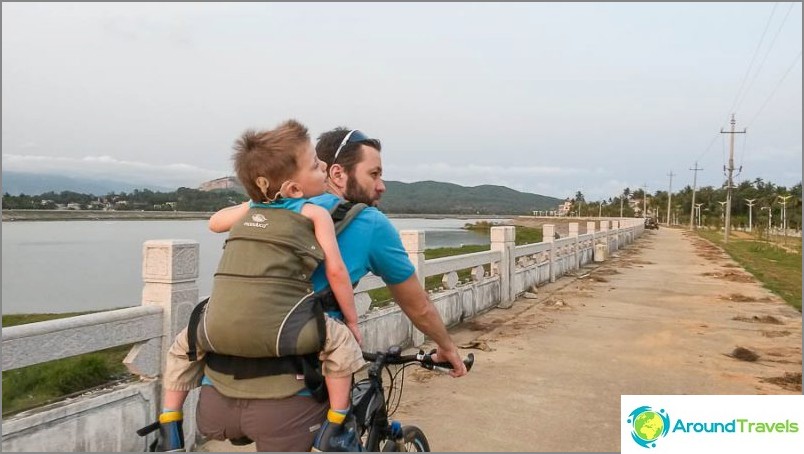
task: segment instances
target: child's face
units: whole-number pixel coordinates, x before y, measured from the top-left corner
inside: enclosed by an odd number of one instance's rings
[[[292,181],[298,184],[303,193],[303,197],[308,198],[323,194],[327,189],[326,179],[327,177],[326,169],[327,165],[318,159],[314,148],[311,142],[308,142],[300,153],[297,159],[298,164],[298,168],[296,173],[292,179]]]

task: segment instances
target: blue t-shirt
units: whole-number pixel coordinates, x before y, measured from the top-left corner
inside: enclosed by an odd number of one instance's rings
[[[265,203],[250,201],[249,206],[251,208],[257,207],[258,208],[267,208],[286,209],[300,214],[302,206],[306,203],[309,203],[309,199],[303,198],[282,198],[274,202]]]
[[[369,272],[382,278],[385,283],[391,285],[403,282],[412,276],[415,270],[403,246],[398,232],[387,217],[374,207],[368,207],[359,213],[337,238],[339,248],[353,284],[357,282]],[[329,210],[341,200],[337,196],[327,193],[310,199],[309,202]],[[313,291],[319,291],[329,287],[323,266],[319,266],[312,275]]]

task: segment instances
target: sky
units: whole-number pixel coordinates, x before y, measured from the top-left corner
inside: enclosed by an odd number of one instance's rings
[[[802,180],[802,3],[243,3],[133,3],[111,4],[53,3],[2,3],[2,170],[103,178],[173,187],[196,187],[203,181],[232,174],[232,144],[246,128],[269,129],[292,117],[308,126],[313,138],[336,126],[355,128],[381,140],[385,179],[406,182],[434,180],[469,186],[492,184],[559,198],[571,197],[580,189],[589,201],[618,196],[625,187],[668,190],[672,171],[672,190],[692,184],[694,164],[698,163],[697,185],[722,186],[729,145],[728,118],[735,113],[737,131],[747,127],[747,134],[734,135],[734,167],[743,167],[735,181],[761,179],[790,187]]]

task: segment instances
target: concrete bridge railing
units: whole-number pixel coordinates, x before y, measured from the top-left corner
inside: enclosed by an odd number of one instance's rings
[[[200,245],[193,240],[153,240],[143,244],[143,281],[142,306],[6,328],[2,330],[2,367],[4,371],[117,346],[135,344],[123,362],[137,379],[5,418],[2,424],[2,451],[145,451],[152,440],[139,438],[134,431],[153,421],[161,406],[160,375],[164,368],[165,354],[174,337],[187,323],[191,310],[200,301],[197,284]],[[587,222],[586,234],[578,234],[578,223],[570,223],[568,237],[556,239],[554,225],[544,225],[544,242],[515,246],[515,228],[511,226],[492,227],[490,251],[428,260],[424,260],[425,236],[423,231],[401,231],[402,239],[422,284],[427,277],[441,276],[442,287],[429,295],[448,327],[497,307],[510,307],[517,296],[532,288],[557,279],[595,260],[600,248],[612,252],[632,242],[644,231],[642,219],[622,219],[613,221]],[[392,345],[413,346],[422,344],[425,340],[396,305],[370,310],[371,300],[367,292],[385,285],[378,277],[370,275],[360,281],[355,291],[366,350],[384,349]],[[190,449],[196,445],[197,438],[195,421],[196,389],[185,404],[185,438]]]

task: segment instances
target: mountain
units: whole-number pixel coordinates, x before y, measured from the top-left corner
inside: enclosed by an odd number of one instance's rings
[[[37,195],[51,191],[55,192],[70,191],[86,194],[103,195],[113,192],[130,192],[136,189],[148,189],[161,192],[174,191],[176,188],[168,188],[155,185],[139,184],[102,179],[75,178],[58,175],[2,171],[2,192],[17,196],[18,194]]]
[[[381,200],[380,209],[388,213],[451,214],[530,214],[534,210],[554,209],[563,199],[528,193],[520,192],[503,186],[487,185],[472,187],[466,187],[450,183],[427,181],[408,183],[386,181],[386,191]]]
[[[412,214],[503,214],[529,214],[534,210],[554,209],[563,200],[553,197],[521,192],[502,186],[485,185],[473,187],[466,187],[450,183],[427,181],[408,183],[385,181],[387,192],[381,198],[380,209],[387,213]],[[148,189],[158,192],[172,192],[177,189],[109,180],[65,177],[66,176],[15,172],[2,172],[2,192],[16,196],[22,193],[29,195],[37,195],[51,191],[55,192],[70,191],[84,194],[103,195],[113,192],[131,192],[135,189]],[[202,183],[199,189],[206,191],[232,190],[245,193],[234,177],[226,177]]]

